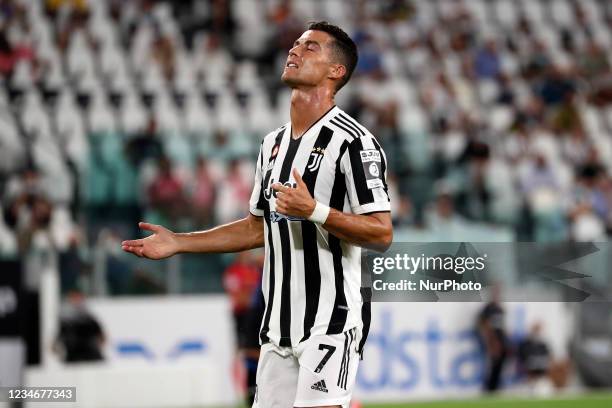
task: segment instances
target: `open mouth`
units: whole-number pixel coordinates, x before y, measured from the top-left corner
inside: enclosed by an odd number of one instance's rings
[[[297,63],[289,62],[286,64],[286,68],[296,68],[297,70],[298,66]]]

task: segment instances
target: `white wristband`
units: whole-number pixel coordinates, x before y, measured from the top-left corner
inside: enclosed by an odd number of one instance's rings
[[[321,224],[325,223],[330,212],[330,207],[327,206],[317,201],[315,208],[313,212],[308,218],[309,221]]]

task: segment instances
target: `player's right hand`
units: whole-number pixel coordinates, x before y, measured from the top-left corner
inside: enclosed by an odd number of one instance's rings
[[[153,232],[153,234],[143,239],[127,240],[122,242],[122,250],[132,253],[140,257],[145,257],[151,259],[162,259],[172,256],[178,252],[178,244],[175,233],[159,225],[150,224],[143,222],[139,222],[139,228]]]

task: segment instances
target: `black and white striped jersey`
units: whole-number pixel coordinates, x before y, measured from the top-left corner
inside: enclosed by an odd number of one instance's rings
[[[340,211],[360,214],[391,211],[386,180],[386,157],[379,144],[369,131],[335,105],[298,139],[292,139],[290,122],[267,135],[263,140],[257,163],[255,181],[250,203],[250,212],[256,216],[263,216],[265,220],[265,261],[262,285],[266,306],[260,332],[261,343],[271,342],[279,346],[294,346],[314,335],[325,334],[338,334],[355,327],[363,326],[362,312],[361,277],[361,248],[340,240],[326,231],[322,226],[303,219],[288,217],[275,211],[275,197],[271,185],[278,182],[295,188],[292,169],[297,168],[314,199]]]

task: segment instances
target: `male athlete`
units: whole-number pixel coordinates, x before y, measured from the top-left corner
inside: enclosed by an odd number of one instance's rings
[[[259,336],[262,344],[257,375],[257,393],[253,408],[326,407],[348,407],[353,389],[358,363],[369,325],[369,304],[361,299],[360,246],[384,252],[390,244],[393,235],[386,178],[386,160],[379,144],[367,130],[334,104],[334,95],[350,78],[358,59],[356,45],[343,30],[326,22],[311,23],[290,50],[282,76],[282,81],[292,89],[290,122],[267,135],[262,142],[258,158],[253,192],[250,201],[250,213],[246,218],[207,231],[179,234],[157,225],[140,223],[140,228],[154,232],[147,238],[122,242],[123,250],[152,259],[165,258],[181,252],[236,252],[264,246],[266,256],[262,285],[265,301],[265,310]]]

